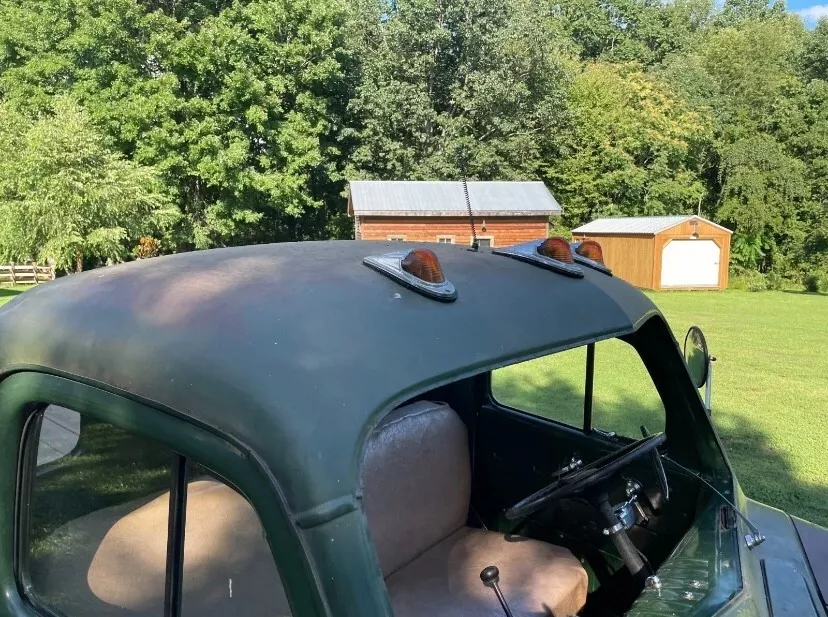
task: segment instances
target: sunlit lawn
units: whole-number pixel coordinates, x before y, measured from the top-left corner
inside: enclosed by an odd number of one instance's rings
[[[669,320],[680,343],[687,328],[694,324],[702,327],[717,361],[714,368],[713,417],[746,494],[802,517],[828,526],[828,296],[796,293],[727,291],[723,292],[663,292],[650,294]],[[657,399],[638,369],[637,360],[623,343],[615,342],[596,349],[595,425],[633,436],[641,422],[657,430]],[[583,390],[583,357],[550,359],[512,368],[495,378],[494,389],[513,404],[521,403],[537,410],[548,387],[567,388],[574,400]],[[580,415],[579,401],[555,409],[556,416],[565,419]]]

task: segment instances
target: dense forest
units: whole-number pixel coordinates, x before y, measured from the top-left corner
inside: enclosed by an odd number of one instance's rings
[[[347,179],[455,179],[464,170],[470,179],[543,179],[563,205],[562,231],[598,216],[699,213],[733,229],[733,266],[772,282],[828,276],[828,20],[809,30],[779,2],[728,0],[720,6],[708,0],[4,0],[0,6],[0,260],[51,259],[68,271],[140,255],[259,242],[352,237],[344,199]]]

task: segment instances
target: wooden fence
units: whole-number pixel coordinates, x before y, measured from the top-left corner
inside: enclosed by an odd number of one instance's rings
[[[28,264],[18,264],[0,265],[0,283],[9,283],[13,285],[35,285],[41,282],[54,280],[55,276],[54,269],[50,266],[45,266],[34,263]]]

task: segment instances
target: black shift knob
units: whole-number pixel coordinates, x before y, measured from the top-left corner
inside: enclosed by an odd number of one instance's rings
[[[499,579],[499,571],[497,567],[492,565],[485,568],[481,571],[480,576],[481,581],[485,584],[497,584]]]

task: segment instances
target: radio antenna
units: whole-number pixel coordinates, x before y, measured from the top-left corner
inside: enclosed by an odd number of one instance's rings
[[[465,148],[461,151],[460,162],[460,168],[465,201],[467,209],[472,237],[472,244],[470,250],[477,252],[479,249],[479,242],[476,233],[476,228],[469,196],[466,174],[466,163]]]

